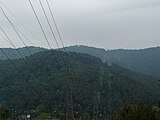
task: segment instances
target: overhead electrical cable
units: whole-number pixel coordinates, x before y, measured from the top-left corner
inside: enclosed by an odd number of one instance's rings
[[[74,110],[73,103],[73,79],[76,79],[75,73],[73,69],[72,68],[72,66],[69,59],[68,54],[67,57],[67,64],[68,62],[67,66],[67,70],[70,75],[71,78],[70,79],[69,87],[70,91],[70,102],[71,106],[70,106],[72,119],[74,120],[74,112],[73,108]],[[49,3],[48,0],[46,0],[47,5],[49,9],[53,22],[56,28],[56,30],[57,32],[62,45],[62,49],[65,50],[63,51],[67,53],[66,49],[65,48],[64,43],[61,36],[59,29],[54,16]],[[72,71],[73,75],[70,74],[71,70],[72,70]],[[68,95],[67,93],[67,97],[68,99]],[[70,118],[65,117],[68,119]],[[68,111],[68,108],[67,109]],[[68,113],[67,114],[68,116]]]
[[[2,52],[7,58],[13,66],[18,73],[20,73],[21,72],[18,67],[17,67],[13,61],[12,59],[11,61],[11,59],[3,49],[4,48],[0,48],[0,49]],[[39,96],[37,91],[36,90],[29,81],[25,79],[25,80],[31,88],[35,94]]]
[[[29,0],[30,5],[33,11],[36,18],[41,29],[48,44],[50,48],[51,49],[52,49],[46,34],[45,33],[45,32],[40,21],[38,16],[31,1],[32,0]],[[73,79],[70,79],[70,86],[69,84],[70,92],[70,96],[71,110],[72,118],[70,118],[74,120],[73,104]],[[44,8],[42,2],[39,0],[41,6],[46,18],[48,24],[51,30],[53,36],[55,37],[54,34],[53,30],[51,26],[48,18]],[[67,66],[67,70],[69,74],[71,71],[69,69],[70,65],[68,68]],[[67,54],[68,64],[69,62],[69,58]],[[64,47],[64,44],[63,45]],[[70,76],[71,78],[71,75]]]
[[[26,66],[28,66],[30,70],[31,69],[32,70],[32,68],[31,67],[29,67],[28,61],[26,60],[25,56],[23,56],[16,47],[8,35],[7,35],[7,33],[4,31],[4,29],[0,26],[0,28],[4,35],[6,36],[6,38],[4,36],[1,36],[5,40],[8,41],[10,43],[10,45],[12,45],[12,46],[16,51],[21,59],[23,60],[24,63],[26,64]],[[28,84],[31,85],[32,89],[34,88],[28,80],[25,80]],[[9,56],[6,57],[11,61],[11,59],[9,58]],[[34,75],[36,76],[35,73],[33,72]],[[7,55],[6,53],[5,55]],[[1,50],[2,51],[3,49]],[[12,62],[13,65],[13,62]],[[6,38],[8,38],[6,39]],[[20,72],[20,70],[19,71]],[[3,52],[4,53],[4,52]],[[15,65],[14,66],[15,66]]]
[[[46,13],[43,5],[41,0],[39,0],[39,2],[40,4],[46,19],[49,27],[51,31],[53,37],[55,41],[58,48],[59,49],[58,41],[57,40],[51,25],[49,20],[47,16],[47,13]]]
[[[6,11],[7,9],[9,13],[16,19],[18,23],[22,25],[25,30],[29,32],[27,33],[30,33],[36,40],[40,40],[42,44],[43,44],[43,43],[40,38],[31,31],[19,18],[6,6],[8,5],[6,5],[1,1],[0,0],[1,5],[3,5],[6,9]],[[23,34],[23,36],[24,36],[24,35]]]
[[[65,49],[64,43],[61,36],[59,29],[54,16],[52,10],[48,1],[49,0],[46,0],[47,5],[49,9],[52,19],[54,23],[59,37],[62,45],[63,49]]]
[[[50,49],[52,49],[51,45],[50,45],[49,41],[45,32],[39,19],[37,14],[31,1],[32,0],[28,0],[32,9],[32,11],[33,11],[36,18],[41,29],[46,41],[47,41],[47,43]]]
[[[40,4],[46,19],[51,31],[55,41],[58,48],[59,49],[60,49],[56,38],[50,23],[44,8],[42,3],[41,0],[39,0]],[[29,2],[35,15],[38,22],[41,28],[46,40],[47,40],[48,43],[51,49],[51,46],[48,40],[43,28],[41,23],[40,22],[40,21],[36,12],[31,1],[32,0],[29,0]],[[72,118],[70,118],[74,120],[73,104],[73,94],[72,96],[73,92],[73,84],[72,86],[73,82],[71,79],[70,84],[69,86],[71,95],[70,94],[71,106],[71,110]],[[67,68],[68,74],[70,72],[68,66]],[[68,59],[68,56],[67,57]]]
[[[5,31],[3,30],[3,28],[0,26],[0,28],[3,33],[6,36],[6,38],[4,36],[0,34],[0,35],[5,41],[7,41],[15,50],[18,54],[21,59],[24,61],[25,64],[26,64],[26,66],[28,66],[28,68],[33,71],[33,74],[36,76],[36,73],[34,71],[32,67],[30,67],[30,65],[28,64],[28,61],[25,59],[25,56],[21,54],[21,52],[16,47]],[[41,66],[37,62],[36,65],[38,66],[39,69]],[[7,39],[6,39],[7,38]]]
[[[16,27],[12,22],[13,25],[22,36],[29,42],[33,45],[34,45],[29,39],[25,34],[24,36],[24,32],[23,34],[18,27]],[[0,11],[1,14],[6,18],[6,17],[2,11]]]
[[[17,35],[20,39],[24,45],[28,50],[28,51],[32,56],[32,54],[28,47],[22,38],[13,24],[7,15],[4,11],[2,7],[0,5],[0,8],[6,18],[16,33]]]
[[[1,6],[0,5],[1,12],[2,10],[2,16],[3,14],[8,21],[12,27],[13,29],[16,33],[19,38],[27,50],[30,55],[33,55],[29,48],[26,44],[21,36],[18,32],[18,31],[14,25],[9,18]],[[37,60],[33,57],[34,62],[37,63]]]
[[[3,33],[6,36],[6,38],[5,37],[1,36],[6,41],[10,42],[10,43],[12,46],[16,51],[22,60],[24,61],[25,64],[29,67],[29,65],[26,59],[25,59],[25,56],[22,55],[19,50],[16,47],[10,38],[6,33],[0,25],[0,28]],[[30,69],[33,69],[30,67]],[[37,76],[35,75],[35,76]],[[7,39],[6,39],[7,38]]]
[[[49,9],[53,22],[56,28],[56,30],[57,32],[62,45],[62,49],[65,50],[63,51],[67,53],[67,49],[66,51],[65,46],[61,35],[60,32],[59,28],[56,21],[53,13],[49,2],[47,1],[49,0],[46,0],[47,5]],[[68,67],[71,67],[71,65],[68,55],[67,58],[68,59],[67,62],[68,62],[70,66]],[[76,78],[75,75],[75,74],[73,74],[75,78]],[[72,72],[74,73],[74,71]]]
[[[3,33],[6,37],[5,39],[3,36],[4,40],[5,40],[11,43],[9,44],[12,45],[12,46],[16,51],[20,57],[21,59],[22,57],[25,63],[26,63],[25,57],[21,55],[21,54],[16,47],[12,41],[9,37],[1,26],[0,27],[0,28]],[[7,38],[7,39],[6,40],[6,38]]]
[[[46,13],[43,5],[41,0],[39,0],[39,2],[40,4],[46,19],[49,27],[52,33],[54,39],[58,48],[59,49],[60,49],[55,35],[49,20],[47,16],[47,13]],[[72,85],[69,86],[68,86],[71,90],[70,89],[71,95],[70,97],[72,98],[70,98],[71,102],[71,107],[73,107],[73,95],[72,97],[73,91],[73,87],[72,89],[73,85],[71,86]],[[74,119],[74,115],[73,108],[71,112],[73,117],[71,118]],[[67,69],[67,73],[70,74],[69,71],[68,66]],[[61,56],[64,62],[66,61],[64,59],[63,56]],[[66,76],[65,79],[67,80]],[[72,84],[72,81],[70,81],[71,83]],[[67,55],[67,57],[68,57],[68,56]],[[68,98],[68,97],[67,96],[67,98]]]
[[[58,61],[56,57],[55,53],[53,53],[51,45],[44,30],[42,25],[37,14],[35,9],[31,1],[32,0],[28,0],[34,14],[39,25],[41,30],[48,45],[51,51],[51,52],[55,59],[55,61],[60,69],[61,66]]]
[[[18,30],[17,30],[15,25],[14,27],[14,25],[4,11],[2,7],[0,7],[1,11],[2,11],[2,15],[6,16],[5,17],[11,25],[16,33],[17,35],[20,39],[27,49],[29,51],[30,55],[32,55],[31,51],[29,49],[26,45],[24,41],[18,32]],[[17,52],[18,50],[17,49],[8,36],[4,31],[2,28],[3,33],[6,35],[7,39],[9,39],[10,42]],[[21,52],[18,52],[22,59],[28,67],[29,65],[27,64],[27,60],[26,62],[25,57],[24,57],[19,53]],[[29,85],[31,85],[28,80],[27,81]],[[10,60],[11,60],[8,56],[7,58]],[[31,86],[33,89],[35,88]],[[14,66],[13,62],[12,63]],[[6,40],[6,39],[5,38],[5,40]],[[20,71],[19,70],[19,72],[20,72]],[[39,95],[38,94],[38,96],[39,96]]]
[[[6,42],[12,46],[12,44],[8,41],[10,40],[8,40],[1,34],[0,33],[1,38],[3,38]]]

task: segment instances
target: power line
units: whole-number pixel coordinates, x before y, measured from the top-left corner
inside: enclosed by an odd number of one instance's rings
[[[3,28],[0,26],[0,28],[4,35],[6,36],[6,38],[1,35],[1,36],[5,41],[9,42],[13,47],[15,49],[19,56],[20,56],[20,58],[22,58],[23,61],[24,61],[24,62],[27,66],[29,66],[27,60],[25,59],[25,56],[22,55],[16,47],[8,35],[6,34],[6,32],[3,30]],[[6,39],[7,38],[7,39]]]
[[[71,110],[72,118],[70,118],[74,120],[73,104],[73,81],[74,80],[70,79],[69,87],[70,91],[68,92],[70,92],[70,96]],[[33,11],[36,18],[38,22],[38,24],[39,24],[41,29],[48,44],[51,49],[51,46],[45,33],[41,23],[35,10],[31,1],[32,0],[29,0],[29,2]],[[53,30],[51,26],[48,18],[44,8],[42,2],[39,0],[40,3],[43,11],[44,13],[49,26],[53,34],[53,35],[55,38],[54,33],[52,30]],[[69,74],[71,72],[67,66],[67,70]],[[67,61],[69,64],[69,59],[67,55]],[[59,34],[60,38],[61,36],[60,35],[60,31]],[[58,25],[57,28],[58,30]],[[63,46],[64,48],[64,43]]]
[[[12,45],[14,49],[15,49],[18,54],[20,58],[24,59],[23,60],[27,65],[28,67],[28,64],[25,58],[26,57],[22,55],[16,47],[10,38],[1,26],[0,27],[0,28],[3,33],[6,37],[5,39],[5,37],[1,35],[1,37],[11,45]],[[37,62],[35,59],[34,60]],[[7,39],[6,40],[6,38],[7,38]]]
[[[1,35],[2,38],[6,41],[10,43],[16,51],[25,64],[30,68],[28,69],[32,69],[33,68],[29,67],[29,65],[26,59],[25,60],[25,56],[22,55],[16,47],[12,41],[6,33],[0,25],[0,28],[3,33],[6,37],[5,39],[5,37]],[[2,50],[4,49],[0,50],[5,54],[8,59],[12,64],[13,66],[14,64],[14,68],[16,66],[12,61],[8,55]],[[31,85],[31,88],[35,90],[36,91],[32,85],[30,83],[28,80],[24,80],[29,84],[30,87]],[[19,73],[21,71],[17,69],[16,69]],[[34,73],[33,74],[36,76]],[[6,38],[7,38],[7,39],[6,40]],[[38,92],[37,91],[37,93],[38,93]],[[38,94],[38,96],[39,96],[39,95]]]
[[[18,73],[20,73],[20,70],[19,69],[11,59],[5,52],[2,47],[1,49],[0,47],[0,49],[2,52],[8,59]],[[31,88],[35,94],[39,96],[37,91],[36,91],[32,85],[29,81],[25,79],[25,80]]]
[[[43,5],[41,0],[39,0],[39,2],[40,4],[46,19],[49,27],[51,31],[53,37],[55,41],[58,48],[59,48],[59,46],[56,38],[54,32],[52,28],[49,20],[47,16],[47,13],[46,13]]]
[[[46,41],[47,41],[47,43],[50,49],[52,49],[51,45],[50,44],[46,34],[43,28],[41,23],[35,10],[31,1],[32,0],[28,0],[32,9],[32,11],[33,11],[36,18],[41,29]]]
[[[32,53],[29,48],[25,43],[20,34],[18,33],[19,29],[17,30],[16,28],[9,18],[1,6],[0,6],[0,8],[2,12],[2,15],[4,15],[5,17],[6,18],[12,27],[13,28],[17,35],[20,39],[23,44],[25,46],[29,54],[32,55]],[[33,56],[33,59],[35,63],[37,63],[37,60]],[[22,32],[21,32],[22,35]],[[11,42],[13,44],[12,42]],[[6,34],[5,34],[6,35]],[[6,37],[7,37],[7,36]],[[10,39],[9,39],[10,40]]]
[[[36,18],[42,32],[44,36],[45,40],[46,40],[48,45],[51,50],[52,55],[55,57],[55,61],[58,65],[60,67],[59,63],[56,58],[55,54],[53,53],[52,48],[46,34],[43,28],[39,18],[37,14],[35,9],[34,8],[33,4],[32,4],[31,0],[28,0],[34,14]]]
[[[12,44],[1,34],[0,33],[1,38],[3,38],[6,42],[12,46]]]
[[[40,40],[41,40],[38,36],[35,35],[32,31],[28,29],[26,25],[17,17],[16,18],[16,14],[15,16],[14,13],[1,1],[0,0],[1,5],[2,5],[7,9],[5,10],[9,10],[8,11],[20,24],[24,27],[27,32],[28,30],[28,33],[32,34],[35,39]],[[40,42],[43,43],[42,41]],[[23,36],[24,36],[24,35],[23,34]]]
[[[64,45],[60,32],[58,28],[58,25],[57,24],[54,16],[49,3],[48,0],[46,0],[47,5],[49,9],[51,16],[55,26],[60,40],[62,45],[62,48],[65,50],[63,51],[67,53],[66,49],[65,49]],[[72,118],[70,118],[74,120],[74,116],[73,103],[73,78],[70,78],[69,88],[71,93],[70,94],[70,101],[71,107],[70,105],[71,109],[70,107],[71,110],[71,114]],[[67,58],[67,63],[68,63],[67,67],[68,65],[67,70],[69,74],[71,71],[71,63],[68,61],[70,61],[68,55]],[[73,75],[75,80],[76,78],[73,70]],[[68,107],[67,109],[68,111],[66,112],[69,112]],[[67,97],[68,99],[68,95],[67,93]],[[68,105],[68,102],[67,103]],[[67,114],[68,116],[68,113]]]
[[[34,71],[32,67],[30,67],[30,65],[28,64],[28,61],[25,59],[25,56],[24,56],[19,51],[6,33],[0,25],[0,28],[4,35],[6,36],[6,38],[4,36],[0,34],[1,37],[2,37],[5,41],[9,42],[13,47],[18,54],[20,58],[21,58],[23,61],[26,64],[30,70]],[[32,73],[36,76],[35,72]],[[37,64],[39,68],[40,68],[39,64]],[[6,39],[6,38],[8,38]],[[8,57],[7,57],[8,58]]]
[[[10,43],[14,48],[16,50],[20,57],[24,59],[25,63],[26,63],[26,60],[23,58],[25,58],[25,57],[21,55],[21,54],[17,49],[16,47],[11,40],[2,27],[0,25],[0,28],[3,33],[6,37],[5,39],[3,36],[4,40],[5,40],[9,42],[10,42]],[[7,38],[7,39],[6,40],[6,38]]]
[[[38,16],[31,1],[32,0],[28,0],[34,14],[36,18],[42,32],[44,36],[45,40],[46,40],[48,45],[51,50],[51,52],[55,59],[55,61],[57,64],[59,68],[61,67],[57,59],[56,60],[56,55],[53,53],[52,48],[46,34],[43,28]]]
[[[7,16],[4,11],[2,7],[0,7],[3,13],[13,28],[18,36],[25,46],[26,46],[26,45],[23,40],[19,33],[18,32],[16,28]],[[50,48],[52,49],[50,44],[48,40],[48,38],[47,41],[47,42]],[[42,30],[44,33],[45,34],[45,33],[44,30]],[[45,35],[45,38],[46,38],[48,37]],[[16,48],[15,45],[14,47]],[[42,25],[40,26],[42,27]],[[37,17],[38,17],[38,16],[37,15]],[[43,29],[44,28],[42,28],[42,29]],[[52,51],[51,50],[51,52],[52,52]]]
[[[34,45],[25,34],[24,36],[24,32],[23,34],[18,27],[16,27],[12,22],[13,25],[22,36],[33,45]],[[6,17],[2,11],[0,11],[3,16]]]
[[[46,19],[48,24],[53,36],[55,41],[58,48],[59,49],[60,49],[56,38],[54,34],[53,30],[50,23],[46,13],[41,0],[39,0],[39,2],[40,4]],[[73,120],[74,120],[74,116],[73,105],[73,84],[71,79],[70,83],[71,81],[70,85],[71,84],[69,87],[70,89],[70,93],[71,91],[70,96],[71,110],[71,115]],[[69,69],[67,69],[67,70],[69,74]],[[63,57],[62,58],[64,61]],[[57,26],[57,28],[58,28],[58,27]],[[60,33],[59,34],[60,36]],[[68,100],[68,99],[67,98],[67,100]]]
[[[7,15],[4,11],[2,7],[0,5],[0,8],[6,18],[16,33],[17,35],[20,39],[24,45],[27,49],[30,55],[32,55],[32,54],[28,47],[25,43],[23,39],[22,38],[13,24]]]
[[[64,49],[64,52],[68,53],[67,52],[65,48],[64,43],[62,37],[60,33],[60,31],[57,24],[54,16],[52,10],[48,1],[49,0],[46,0],[47,5],[49,9],[52,19],[56,28],[56,30],[57,32],[62,45],[62,49]],[[71,68],[71,63],[68,61],[70,61],[68,55],[67,57],[67,61],[69,64]],[[76,79],[75,75],[75,73],[74,76]],[[72,72],[74,73],[74,71]]]
[[[49,9],[52,19],[54,23],[59,37],[63,48],[65,50],[64,42],[63,42],[59,29],[54,16],[52,10],[48,1],[49,0],[46,0],[47,5]]]

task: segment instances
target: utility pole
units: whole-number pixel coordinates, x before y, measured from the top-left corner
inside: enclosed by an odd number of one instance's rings
[[[160,79],[158,80],[159,84],[158,87],[159,85],[159,89],[158,89],[160,92]],[[158,105],[160,109],[160,100],[158,104]]]
[[[159,84],[159,91],[160,89],[160,80],[158,80]]]
[[[97,95],[97,114],[100,115],[100,92],[98,90]]]
[[[66,111],[66,120],[68,120],[69,116],[68,118],[69,114],[69,100],[68,96],[69,98],[69,93],[67,91],[67,103],[66,108],[67,106]]]
[[[93,81],[93,120],[97,119],[96,118],[96,94],[95,85],[95,81]]]
[[[70,73],[69,75],[68,87],[67,98],[67,103],[66,116],[66,120],[75,120],[74,115],[74,109],[73,96],[73,80],[71,76],[73,75],[71,73],[70,72],[67,73]],[[69,68],[68,70],[69,72]]]
[[[112,98],[111,100],[112,94],[111,81],[111,80],[113,76],[113,74],[111,72],[112,62],[110,58],[110,55],[108,58],[107,64],[108,62],[108,120],[111,120],[111,112],[112,114],[111,102]]]
[[[67,103],[66,116],[66,120],[74,120],[74,109],[73,100],[73,96],[71,92],[70,95],[67,95],[68,99],[67,97]]]
[[[17,114],[16,108],[14,112],[15,120],[18,119],[16,118]]]
[[[51,120],[53,119],[53,104],[52,102],[51,111]]]

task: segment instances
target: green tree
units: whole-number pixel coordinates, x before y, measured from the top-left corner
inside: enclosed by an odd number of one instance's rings
[[[7,120],[9,116],[9,108],[7,107],[2,107],[0,110],[0,120]]]
[[[133,105],[126,107],[121,111],[118,113],[114,119],[115,120],[159,120],[157,119],[156,119],[155,112],[152,107],[151,105]]]

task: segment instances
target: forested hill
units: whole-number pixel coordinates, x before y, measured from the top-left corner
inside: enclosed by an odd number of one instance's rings
[[[106,51],[105,49],[94,48],[94,47],[83,46],[79,45],[81,46],[76,46],[66,47],[66,50],[69,51],[80,53],[90,54],[91,55],[101,58],[104,62],[106,61],[110,61],[114,63],[118,64],[126,68],[133,70],[137,72],[140,72],[145,74],[149,74],[154,76],[160,78],[160,47],[156,47],[144,49],[134,50],[127,50],[123,49],[111,50]]]
[[[155,77],[160,78],[160,48],[158,47],[150,48],[146,49],[134,50],[127,50],[123,49],[111,50],[106,51],[105,49],[96,48],[94,47],[83,46],[79,45],[81,46],[74,46],[66,47],[65,50],[73,52],[80,53],[88,54],[93,56],[98,57],[104,62],[109,61],[117,64],[131,70],[145,74],[153,75]],[[21,58],[15,49],[7,48],[3,48],[4,51],[11,59],[14,59]],[[20,48],[16,49],[21,53],[22,56],[27,57],[25,56],[30,56],[30,54],[27,48],[25,46],[24,48]],[[37,47],[29,47],[29,51],[30,50],[32,54],[43,51],[44,51],[48,50],[43,48]],[[3,54],[3,53],[1,50],[0,53],[0,59],[3,60],[8,58]],[[65,49],[60,49],[63,50]]]
[[[0,106],[5,105],[12,109],[16,109],[20,113],[24,113],[28,108],[33,111],[34,110],[40,113],[47,112],[51,112],[51,107],[53,107],[57,112],[61,113],[65,113],[66,109],[67,97],[68,85],[72,79],[73,87],[73,97],[74,109],[79,112],[92,113],[93,109],[93,100],[98,101],[94,104],[99,107],[99,112],[104,114],[104,109],[110,108],[112,112],[116,111],[120,107],[125,104],[142,102],[145,103],[151,103],[155,104],[159,102],[159,97],[158,80],[149,76],[145,76],[131,71],[114,64],[110,66],[103,62],[98,58],[89,55],[83,54],[72,53],[68,53],[53,51],[47,51],[43,52],[37,53],[30,57],[26,57],[27,63],[26,63],[21,59],[17,59],[13,61],[17,68],[17,72],[14,66],[7,61],[0,61]]]
[[[38,52],[45,51],[46,49],[39,47],[28,46],[30,47],[26,48],[28,47],[19,48],[16,50],[12,48],[2,48],[5,53],[12,59],[22,58],[21,57],[21,56],[17,53],[19,52],[22,56],[23,57],[30,56],[30,55]],[[0,60],[4,60],[7,59],[7,58],[2,51],[1,49],[0,52]],[[30,53],[31,51],[31,54]]]

